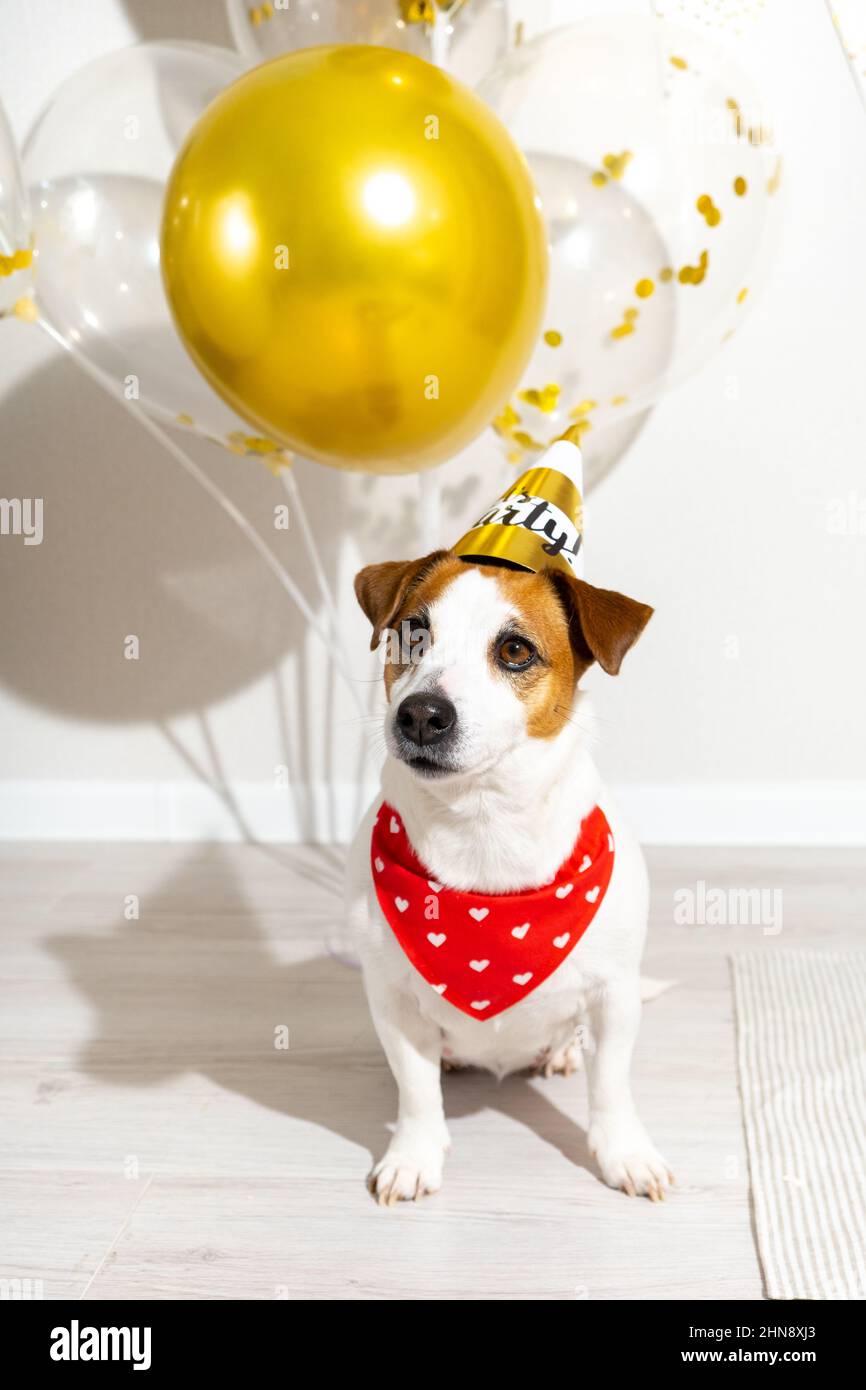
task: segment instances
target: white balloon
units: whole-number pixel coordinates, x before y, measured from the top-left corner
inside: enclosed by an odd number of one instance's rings
[[[251,438],[248,427],[221,400],[202,377],[177,335],[164,292],[160,272],[160,227],[167,176],[188,133],[210,101],[246,69],[234,52],[200,44],[155,42],[136,45],[106,55],[78,71],[56,92],[25,142],[23,162],[32,202],[38,312],[73,350],[85,356],[105,380],[165,424],[191,428],[237,452],[270,452],[270,442]]]
[[[535,175],[550,232],[551,268],[544,331],[516,394],[497,422],[502,445],[515,462],[531,462],[562,430],[576,424],[591,480],[611,461],[612,428],[652,406],[660,395],[712,357],[743,320],[769,270],[777,243],[779,158],[767,118],[748,79],[728,54],[689,30],[651,18],[621,15],[588,20],[522,45],[481,84],[478,93],[492,105],[526,154]]]
[[[399,49],[442,65],[467,84],[474,85],[506,54],[508,43],[508,17],[506,0],[453,0],[449,5],[433,0],[329,0],[292,0],[288,3],[253,3],[249,0],[226,0],[227,15],[236,46],[253,63],[260,63],[291,50],[324,44],[366,43]],[[431,24],[423,16],[435,17]]]

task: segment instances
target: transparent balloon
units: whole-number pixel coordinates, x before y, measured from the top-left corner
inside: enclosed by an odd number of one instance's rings
[[[33,212],[36,298],[39,314],[74,351],[85,356],[114,390],[139,403],[150,415],[164,423],[193,429],[237,453],[282,455],[276,443],[257,436],[211,389],[187,354],[174,327],[160,278],[160,227],[167,176],[188,133],[213,98],[245,70],[243,61],[231,51],[189,43],[143,43],[106,55],[76,72],[55,94],[26,141],[22,159]]]
[[[519,387],[496,420],[494,426],[509,458],[524,466],[567,428],[582,445],[590,482],[596,480],[637,427],[637,417],[674,384],[706,362],[738,328],[771,269],[778,237],[781,162],[770,123],[751,85],[733,59],[694,32],[651,18],[617,16],[589,20],[524,44],[482,83],[478,93],[493,106],[528,157],[542,202],[550,243],[550,278],[543,330]]]
[[[0,103],[0,316],[14,311],[26,317],[32,276],[32,245],[28,201],[20,167],[15,140],[4,110]]]
[[[491,67],[504,57],[508,44],[508,20],[506,0],[293,0],[289,5],[277,3],[254,4],[246,0],[226,0],[230,27],[238,49],[256,64],[297,48],[340,43],[366,43],[399,49],[444,66],[469,85],[475,85]]]

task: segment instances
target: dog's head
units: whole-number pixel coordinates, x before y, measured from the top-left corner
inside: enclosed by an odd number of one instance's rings
[[[594,661],[613,675],[653,613],[652,608],[612,591],[600,589],[553,568],[532,573],[490,564],[467,563],[448,551],[438,551],[419,560],[373,564],[361,570],[354,583],[359,603],[373,626],[372,649],[384,644],[386,691],[389,703],[385,734],[390,753],[424,778],[472,774],[500,762],[506,753],[530,740],[555,738],[569,718],[577,682]]]

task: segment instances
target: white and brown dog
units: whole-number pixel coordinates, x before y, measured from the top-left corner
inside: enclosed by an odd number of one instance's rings
[[[411,634],[410,650],[385,668],[387,758],[379,797],[360,828],[349,861],[349,905],[373,1020],[399,1089],[399,1115],[390,1145],[370,1176],[371,1189],[383,1204],[438,1190],[448,1138],[441,1086],[442,1058],[504,1075],[546,1061],[570,1071],[578,1028],[584,1036],[590,1103],[588,1144],[608,1185],[660,1201],[672,1176],[637,1115],[630,1088],[630,1063],[640,1018],[640,965],[648,908],[647,874],[639,846],[612,806],[587,751],[579,717],[581,677],[594,661],[613,675],[652,615],[652,608],[551,567],[530,573],[439,551],[418,560],[369,565],[356,577],[356,595],[373,628],[374,647],[387,630]],[[392,930],[375,879],[383,859],[371,851],[371,836],[400,829],[428,877],[425,893],[452,893],[457,904],[476,900],[461,894],[522,895],[558,882],[557,873],[571,858],[588,818],[600,806],[613,870],[590,928],[535,988],[491,1017],[478,1016],[492,1003],[489,988],[459,1008]],[[528,936],[528,914],[503,931],[516,938]],[[433,922],[428,938],[434,947],[445,941],[446,928]],[[488,910],[469,908],[468,932]],[[491,959],[469,959],[471,971],[486,971]],[[390,824],[376,829],[383,798]],[[556,899],[571,893],[571,882],[556,888]],[[552,939],[557,946],[570,934],[564,928]],[[512,976],[523,984],[531,970]],[[410,893],[396,903],[403,912]]]

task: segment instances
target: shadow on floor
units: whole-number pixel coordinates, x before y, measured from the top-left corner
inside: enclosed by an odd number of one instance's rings
[[[140,921],[120,920],[113,930],[54,934],[43,941],[95,1015],[93,1033],[78,1061],[84,1073],[110,1084],[149,1088],[185,1073],[199,1072],[223,1088],[287,1116],[322,1126],[379,1157],[387,1143],[387,1128],[396,1115],[396,1090],[368,1014],[360,972],[321,952],[323,943],[340,919],[339,871],[328,851],[249,849],[286,865],[286,917],[293,913],[291,904],[315,886],[318,917],[295,908],[290,940],[309,948],[309,959],[283,964],[260,927],[256,911],[239,882],[230,856],[215,845],[200,849],[141,903]],[[558,1078],[534,1084],[523,1074],[499,1082],[485,1073],[465,1072],[446,1076],[446,1111],[449,1121],[492,1107],[530,1130],[577,1165],[598,1173],[587,1151],[585,1132],[538,1087],[566,1088],[583,1082]],[[275,1029],[289,1028],[289,1055],[274,1048]],[[151,1104],[161,1104],[157,1090]]]

